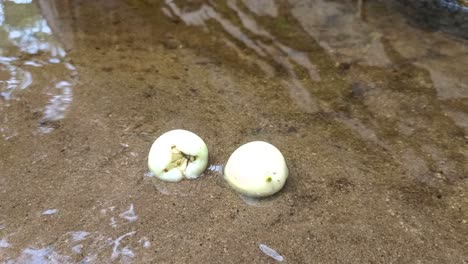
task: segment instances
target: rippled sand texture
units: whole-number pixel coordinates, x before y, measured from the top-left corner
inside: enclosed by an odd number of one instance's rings
[[[468,263],[468,74],[468,44],[464,33],[466,17],[461,10],[450,14],[440,2],[420,0],[419,4],[406,5],[404,1],[246,0],[205,1],[107,0],[87,1],[49,0],[0,1],[0,263],[420,263]],[[240,145],[254,140],[268,141],[280,149],[287,160],[290,176],[284,190],[264,201],[238,196],[222,179],[222,169],[230,154]],[[210,166],[200,179],[173,184],[157,181],[148,172],[146,159],[151,144],[160,134],[175,128],[188,129],[202,137],[210,151]]]

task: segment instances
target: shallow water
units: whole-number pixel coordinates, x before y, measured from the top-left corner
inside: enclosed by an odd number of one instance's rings
[[[466,17],[461,9],[448,11],[446,6],[423,0],[411,5],[401,1],[346,1],[300,0],[153,1],[149,0],[107,1],[17,1],[0,1],[0,263],[275,263],[275,257],[287,263],[468,263],[468,147],[468,43],[465,37]],[[231,153],[240,145],[253,140],[267,140],[283,151],[291,175],[284,189],[274,197],[261,201],[241,198],[225,184],[220,171]],[[171,184],[157,181],[148,174],[146,156],[153,141],[162,133],[175,128],[191,130],[202,137],[210,149],[210,168],[197,180]]]

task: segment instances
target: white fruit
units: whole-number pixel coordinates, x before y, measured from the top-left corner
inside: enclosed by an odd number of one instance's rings
[[[269,143],[261,141],[255,141],[243,145],[234,151],[228,160],[224,172],[224,177],[230,186],[240,193],[247,196],[254,197],[264,197],[272,195],[280,190],[284,185],[288,176],[288,169],[284,157],[278,149]]]
[[[156,140],[151,147],[148,158],[148,165],[151,172],[158,178],[165,181],[174,182],[178,182],[184,178],[193,179],[199,177],[207,167],[208,163],[208,150],[204,141],[197,135],[189,131],[177,129],[165,133],[158,138]]]

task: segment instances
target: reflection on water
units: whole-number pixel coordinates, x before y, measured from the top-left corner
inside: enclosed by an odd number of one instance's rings
[[[2,1],[0,5],[0,94],[1,100],[0,105],[0,117],[2,121],[0,129],[4,139],[8,139],[19,133],[10,123],[18,123],[22,121],[16,119],[14,112],[19,101],[28,103],[34,114],[42,112],[42,116],[37,118],[37,126],[39,131],[45,133],[50,132],[53,128],[52,123],[64,118],[66,111],[72,100],[73,96],[72,89],[76,80],[77,73],[75,68],[69,61],[65,47],[72,44],[68,42],[64,44],[57,41],[47,19],[52,20],[57,19],[50,16],[46,18],[42,15],[38,6],[30,1]],[[20,92],[31,87],[34,91],[28,93]]]
[[[262,252],[279,262],[282,262],[284,259],[284,257],[282,256],[277,252],[273,249],[264,244],[259,244],[259,247]]]
[[[133,258],[135,255],[131,249],[127,246],[126,246],[122,248],[120,247],[121,243],[122,242],[120,241],[129,236],[132,236],[136,234],[136,233],[137,232],[133,231],[122,235],[113,241],[113,245],[111,258],[113,261],[120,257],[124,258],[127,257]]]
[[[134,212],[134,208],[133,204],[131,204],[129,209],[128,210],[124,212],[119,215],[120,217],[125,219],[130,222],[133,222],[137,220],[138,219],[138,215]]]
[[[51,263],[98,263],[98,259],[104,259],[114,261],[119,261],[122,263],[131,263],[133,258],[136,256],[135,249],[147,250],[151,248],[151,243],[147,236],[138,236],[136,231],[125,232],[120,235],[115,237],[99,232],[77,231],[71,231],[62,235],[54,245],[41,248],[31,246],[22,250],[20,255],[13,259],[7,258],[2,255],[2,249],[6,249],[12,247],[6,238],[0,240],[0,258],[3,263],[36,263],[40,264]],[[130,222],[136,221],[138,217],[134,212],[132,203],[129,210],[122,213],[120,217]],[[113,213],[117,209],[114,205],[101,211]],[[61,246],[62,250],[56,249]],[[100,229],[105,229],[105,226]],[[14,237],[14,234],[9,235]]]
[[[381,39],[382,35],[375,30],[364,21],[359,14],[359,9],[351,4],[351,2],[339,1],[313,0],[297,0],[292,2],[293,6],[291,10],[292,15],[296,18],[304,29],[328,52],[334,55],[338,60],[346,62],[363,63],[374,66],[385,66],[391,63],[385,52]]]
[[[240,1],[229,0],[216,2],[202,1],[196,4],[182,3],[167,0],[162,8],[164,14],[172,19],[178,18],[188,26],[198,26],[205,32],[222,32],[223,41],[229,48],[234,49],[241,59],[255,62],[268,78],[275,75],[275,64],[280,65],[288,76],[280,80],[282,87],[288,90],[291,99],[306,113],[333,112],[337,122],[345,125],[365,141],[374,143],[390,152],[392,157],[412,172],[416,160],[423,164],[416,177],[427,183],[433,180],[453,181],[461,177],[456,171],[464,168],[462,163],[450,161],[449,157],[460,154],[460,146],[441,135],[459,129],[467,130],[468,113],[460,101],[468,98],[468,75],[463,73],[468,67],[468,48],[466,41],[440,32],[428,32],[417,26],[409,26],[409,20],[401,13],[396,12],[392,8],[400,6],[392,0],[384,4],[365,1],[292,0],[287,3],[288,10],[279,11],[280,2],[270,1]],[[298,40],[285,42],[283,37],[261,25],[267,22],[278,23],[289,11],[299,25],[314,40],[307,46],[314,46],[314,41],[331,57],[341,75],[333,75],[324,79],[319,72],[328,66],[321,61],[319,65],[311,59],[312,53],[293,48]],[[339,79],[351,83],[351,100],[343,89]],[[392,80],[394,73],[402,71],[406,74],[406,79]],[[328,90],[318,90],[318,84],[327,82]],[[411,153],[412,159],[401,158],[400,152]],[[382,8],[388,8],[394,12],[382,12]],[[399,140],[394,140],[394,133],[399,134]],[[306,72],[307,79],[302,78],[301,72]],[[385,78],[375,79],[382,72]],[[329,93],[336,93],[330,101]],[[405,142],[403,150],[398,142]],[[447,121],[456,126],[446,126]],[[440,127],[438,131],[433,131],[433,127]],[[302,29],[292,28],[296,33]],[[439,178],[441,172],[448,174]],[[451,145],[450,150],[446,150],[446,145]],[[261,19],[266,15],[269,20]]]
[[[38,248],[40,249],[32,248],[27,248],[23,250],[21,254],[17,259],[13,260],[8,260],[5,262],[6,264],[23,263],[44,264],[47,263],[71,263],[72,259],[70,257],[59,254],[52,249],[54,248],[47,247],[45,248]]]
[[[256,59],[264,66],[266,61],[272,60],[285,68],[289,76],[288,80],[282,83],[288,88],[291,97],[303,110],[309,113],[313,113],[319,111],[319,106],[298,76],[296,71],[296,67],[302,67],[306,69],[309,78],[314,81],[320,81],[320,76],[317,67],[311,62],[306,53],[295,50],[282,43],[265,29],[258,24],[253,16],[245,13],[238,6],[236,1],[226,1],[226,3],[217,3],[220,5],[226,4],[228,8],[235,12],[243,25],[238,25],[223,16],[223,14],[216,10],[217,4],[212,6],[207,3],[203,3],[197,8],[186,12],[184,7],[179,7],[174,1],[166,0],[166,4],[168,8],[162,7],[165,14],[171,17],[175,16],[181,19],[186,25],[193,26],[201,26],[206,30],[210,30],[206,24],[212,20],[217,22],[227,34],[253,51],[260,57]],[[259,6],[267,5],[266,10],[276,10],[274,1],[261,1],[256,4],[247,5],[257,13]],[[268,67],[260,67],[268,75],[272,75]],[[275,15],[277,11],[265,11],[271,15]],[[228,40],[224,41],[228,43],[233,43]],[[263,38],[267,39],[267,41],[261,39]]]
[[[6,241],[8,240],[4,239],[1,239],[0,242],[0,248],[7,248],[11,246],[11,244]]]
[[[47,209],[49,210],[44,210],[46,211],[42,212],[42,215],[52,215],[58,213],[58,210],[56,209]]]
[[[399,10],[404,13],[408,14],[411,20],[420,23],[429,28],[442,31],[447,32],[466,38],[468,37],[468,20],[467,16],[468,12],[468,2],[465,0],[430,0],[408,1],[396,0],[391,2],[397,2],[399,6]]]
[[[81,241],[85,239],[90,233],[85,231],[75,231],[71,233],[72,241],[72,242]]]
[[[242,0],[242,3],[252,12],[256,15],[259,16],[266,16],[277,17],[278,15],[278,7],[274,0],[260,0],[256,1]]]

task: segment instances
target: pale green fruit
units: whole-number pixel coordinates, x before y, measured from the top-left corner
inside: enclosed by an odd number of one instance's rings
[[[177,182],[183,179],[183,178],[194,179],[200,176],[206,168],[208,164],[208,150],[204,141],[198,136],[190,131],[177,129],[165,133],[158,138],[156,140],[151,147],[148,158],[148,165],[151,172],[158,178],[164,181]]]
[[[261,141],[255,141],[243,145],[234,151],[228,160],[224,172],[224,177],[230,186],[240,193],[247,196],[254,197],[266,197],[272,195],[280,190],[284,185],[288,176],[288,169],[284,157],[278,149],[269,143]]]

